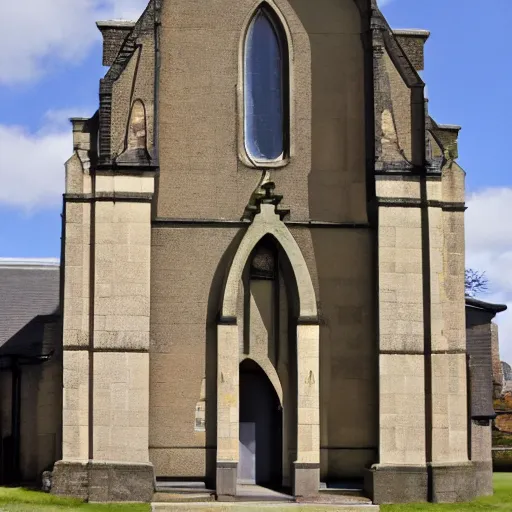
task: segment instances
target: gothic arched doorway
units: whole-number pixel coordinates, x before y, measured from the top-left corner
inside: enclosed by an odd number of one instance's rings
[[[320,460],[319,397],[319,327],[315,292],[306,262],[297,243],[281,218],[276,208],[280,198],[272,195],[272,187],[268,187],[267,194],[259,203],[259,209],[240,243],[227,275],[218,323],[217,338],[217,469],[216,489],[219,499],[230,499],[237,495],[238,467],[240,463],[240,430],[241,423],[257,423],[251,420],[255,409],[242,410],[243,402],[250,403],[255,401],[244,397],[246,392],[239,387],[251,389],[250,379],[245,370],[248,363],[240,362],[249,359],[259,366],[264,378],[254,389],[271,386],[275,397],[264,399],[262,407],[266,410],[275,410],[275,399],[284,407],[278,421],[280,428],[272,428],[272,441],[262,440],[262,452],[279,443],[270,456],[260,455],[260,470],[256,458],[260,449],[256,446],[257,434],[254,426],[254,482],[269,485],[263,480],[272,480],[279,486],[291,486],[294,496],[308,496],[318,493]],[[272,473],[264,469],[266,457],[272,461]]]
[[[277,488],[281,487],[282,477],[282,411],[277,393],[264,371],[253,360],[247,359],[240,364],[240,407],[239,411],[240,423],[240,456],[238,472],[238,479],[240,483],[255,484]]]

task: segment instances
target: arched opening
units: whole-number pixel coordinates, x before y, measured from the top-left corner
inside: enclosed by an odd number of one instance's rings
[[[246,33],[244,48],[244,134],[246,153],[255,164],[261,164],[283,160],[287,157],[289,134],[289,81],[288,48],[286,34],[279,19],[267,3],[263,3],[256,11]]]
[[[238,473],[238,481],[242,484],[256,484],[271,488],[280,488],[282,484],[282,410],[278,396],[272,384],[259,365],[247,358],[240,364],[240,393],[239,426],[240,445]]]
[[[275,204],[260,204],[261,209],[246,232],[234,257],[227,276],[217,329],[217,494],[222,497],[236,496],[241,482],[251,482],[274,488],[290,487],[296,497],[318,492],[320,455],[319,406],[319,333],[315,292],[306,262],[295,240],[275,211]],[[256,427],[261,408],[275,427],[265,426],[273,438],[260,441],[258,447]],[[247,360],[255,364],[258,371],[251,369]]]
[[[259,478],[252,482],[276,488],[285,488],[291,486],[291,477],[292,465],[296,455],[297,443],[296,429],[297,425],[296,397],[297,389],[297,366],[296,331],[298,312],[298,294],[294,275],[286,253],[273,235],[267,234],[260,239],[248,257],[242,276],[242,285],[244,292],[240,297],[243,307],[243,315],[240,319],[243,341],[243,353],[241,357],[255,363],[277,394],[281,413],[278,426],[273,427],[273,434],[279,437],[279,442],[274,442],[272,461],[275,470],[271,479]],[[245,468],[246,462],[243,457],[247,457],[249,453],[242,443],[243,437],[251,434],[250,426],[243,426],[240,418],[240,455],[241,467]],[[250,400],[243,405],[241,391],[240,396],[240,407],[246,411],[254,401]],[[242,370],[240,383],[242,387]]]
[[[118,164],[132,164],[144,162],[149,162],[150,158],[147,147],[147,124],[146,109],[144,104],[141,99],[136,99],[133,103],[128,121],[125,138],[125,143],[123,152],[115,159]]]
[[[146,150],[147,146],[147,139],[146,116],[145,106],[141,100],[137,99],[133,104],[128,128],[126,144],[127,150]]]

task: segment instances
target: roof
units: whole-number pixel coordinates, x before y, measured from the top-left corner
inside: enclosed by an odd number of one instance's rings
[[[55,258],[0,258],[0,269],[5,268],[59,268],[60,266],[59,260]]]
[[[496,314],[507,310],[507,305],[489,303],[476,299],[470,297],[466,297],[466,306],[477,309],[487,312]]]
[[[60,268],[58,260],[52,259],[41,260],[31,259],[0,259],[0,353],[5,354],[26,353],[28,347],[42,346],[44,325],[53,316],[59,313]]]

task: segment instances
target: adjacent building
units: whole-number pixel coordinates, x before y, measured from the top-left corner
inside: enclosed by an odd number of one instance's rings
[[[493,468],[493,422],[497,416],[495,400],[500,398],[503,388],[503,373],[500,359],[498,333],[498,325],[492,321],[497,314],[505,311],[507,306],[485,302],[474,298],[466,298],[466,307],[467,341],[468,365],[468,390],[470,409],[470,456],[475,470],[477,487],[485,494],[492,494],[493,490],[492,472]]]
[[[43,471],[52,469],[54,462],[62,457],[62,327],[60,309],[60,270],[58,261],[27,259],[0,259],[0,485],[39,481]]]

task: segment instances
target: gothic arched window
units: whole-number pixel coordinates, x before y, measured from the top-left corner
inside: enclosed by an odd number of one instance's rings
[[[256,12],[250,24],[246,35],[244,51],[244,124],[245,148],[252,162],[263,164],[282,160],[287,157],[289,135],[288,80],[288,47],[285,33],[280,21],[275,14],[267,5],[262,5]]]

